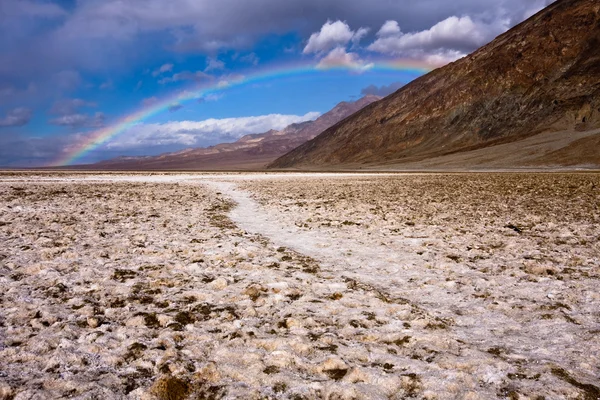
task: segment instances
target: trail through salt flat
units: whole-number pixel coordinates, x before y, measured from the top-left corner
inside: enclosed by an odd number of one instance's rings
[[[379,236],[362,234],[353,236],[328,228],[308,230],[295,226],[293,215],[284,215],[257,203],[249,193],[239,188],[237,181],[209,181],[202,182],[237,202],[237,206],[230,212],[230,217],[241,229],[265,236],[277,246],[283,246],[310,257],[319,262],[325,275],[341,284],[350,280],[393,303],[409,303],[439,321],[441,326],[447,322],[452,326],[445,334],[448,339],[459,341],[481,351],[499,347],[511,350],[516,358],[536,359],[541,363],[554,362],[559,363],[575,350],[567,344],[573,340],[571,334],[564,332],[550,332],[515,316],[513,309],[502,307],[490,307],[485,300],[475,295],[499,283],[490,280],[483,274],[462,263],[443,267],[445,255],[433,251],[421,256],[424,245],[442,248],[446,246],[441,234],[432,232],[423,236],[409,237],[398,236],[383,242]],[[510,278],[501,284],[503,292],[507,295],[509,291],[519,296],[534,297],[539,301],[563,290],[560,281],[554,287],[549,287],[543,292]],[[489,380],[497,379],[494,373],[490,372]],[[455,283],[456,276],[461,277]]]
[[[418,398],[436,399],[524,397],[574,398],[583,388],[593,395],[600,392],[598,380],[598,278],[597,217],[589,203],[596,200],[584,177],[578,177],[578,194],[540,202],[546,206],[532,215],[529,206],[547,185],[527,176],[441,176],[410,174],[157,174],[143,175],[23,175],[0,180],[0,244],[0,281],[6,312],[0,324],[0,369],[9,371],[10,380],[0,387],[15,393],[57,393],[64,397],[86,384],[91,388],[108,387],[105,398],[122,391],[123,379],[128,379],[129,398],[138,398],[160,382],[164,373],[200,384],[198,394],[228,391],[228,398],[270,397],[275,398]],[[60,371],[68,379],[56,386],[54,373],[62,366],[73,366],[72,354],[79,354],[87,375]],[[521,184],[514,208],[504,203],[506,188],[511,189]],[[580,212],[565,220],[555,217],[567,204]],[[571,185],[574,178],[543,177],[553,185]],[[519,221],[526,229],[522,235],[505,226],[506,221]],[[130,366],[146,372],[130,377]],[[108,382],[104,371],[111,371],[114,381]]]
[[[398,272],[397,265],[407,262],[410,255],[390,252],[389,248],[382,246],[376,248],[366,247],[363,241],[337,237],[333,237],[331,233],[320,231],[308,231],[297,228],[290,219],[285,224],[258,204],[249,193],[238,188],[234,182],[222,182],[210,181],[206,183],[234,201],[238,204],[230,213],[231,219],[242,229],[265,236],[275,244],[286,247],[315,259],[327,266],[334,266],[336,269],[350,271],[357,269],[383,268],[388,273]],[[420,246],[421,239],[406,239],[405,243],[410,246]]]
[[[442,232],[431,231],[419,236],[386,238],[386,242],[381,241],[381,237],[361,234],[353,236],[328,228],[305,230],[294,225],[295,216],[281,213],[257,203],[250,193],[239,188],[242,182],[303,177],[337,179],[353,177],[375,177],[389,174],[290,173],[286,174],[230,174],[127,176],[90,176],[71,178],[75,181],[148,182],[204,185],[233,200],[236,204],[229,216],[240,229],[267,237],[275,246],[282,246],[314,259],[319,263],[328,280],[344,285],[351,279],[394,302],[411,302],[433,317],[452,321],[455,339],[471,343],[482,350],[495,346],[517,349],[521,356],[557,361],[564,357],[563,351],[573,351],[562,346],[572,340],[568,333],[544,331],[538,327],[515,318],[512,310],[489,307],[484,300],[472,295],[490,289],[495,285],[506,295],[510,291],[517,295],[539,302],[563,290],[564,283],[556,280],[542,292],[534,285],[526,285],[507,276],[504,282],[490,281],[486,275],[462,263],[444,267],[444,255],[438,251],[430,251],[421,256],[418,252],[424,245],[441,248],[447,246]],[[37,181],[66,180],[63,178],[42,178]],[[513,336],[513,332],[519,332],[518,338]]]

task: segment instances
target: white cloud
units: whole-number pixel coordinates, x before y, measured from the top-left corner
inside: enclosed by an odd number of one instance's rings
[[[405,56],[420,53],[424,56],[446,54],[462,55],[483,45],[508,28],[508,21],[499,20],[492,24],[475,21],[468,16],[460,17],[452,16],[436,24],[429,29],[417,32],[402,33],[396,21],[388,21],[383,25],[378,33],[378,38],[368,48],[369,50],[385,54]]]
[[[204,71],[207,72],[215,70],[223,70],[225,67],[225,63],[217,58],[213,58],[209,57],[206,61],[207,65]]]
[[[19,108],[15,108],[7,112],[6,116],[0,119],[0,127],[7,127],[22,126],[27,124],[31,120],[32,116],[32,112],[29,108],[20,107]]]
[[[253,52],[239,58],[240,61],[243,62],[257,66],[256,65],[259,63],[260,59],[256,54],[256,53]]]
[[[361,28],[356,32],[352,31],[347,23],[337,20],[339,21],[332,22],[328,20],[321,28],[319,32],[316,32],[311,35],[303,51],[304,54],[321,53],[340,47],[344,47],[351,41],[358,42],[361,38],[365,36],[368,31],[366,28]]]
[[[224,75],[220,76],[217,85],[218,88],[225,88],[232,84],[245,80],[245,76],[241,74],[227,74],[229,75]]]
[[[325,69],[340,67],[349,68],[359,71],[363,71],[371,68],[374,64],[368,63],[361,59],[358,53],[347,51],[348,44],[352,43],[351,49],[355,49],[362,38],[368,34],[369,29],[362,27],[355,31],[351,30],[348,24],[339,20],[334,22],[328,20],[322,27],[320,31],[311,35],[303,52],[305,54],[315,54],[319,60],[316,68]]]
[[[93,102],[89,102],[79,98],[74,98],[72,99],[65,99],[56,101],[50,110],[50,113],[56,115],[61,115],[75,114],[78,109],[85,107],[95,107],[98,105]]]
[[[90,37],[105,37],[128,38],[146,32],[167,31],[174,35],[178,45],[185,50],[235,48],[251,45],[254,39],[269,33],[282,34],[295,31],[304,34],[315,30],[314,21],[321,21],[332,16],[341,20],[353,21],[357,25],[372,26],[385,19],[395,19],[412,30],[423,30],[423,21],[440,20],[452,15],[477,15],[489,12],[495,15],[506,12],[514,22],[521,18],[525,9],[531,9],[533,4],[547,4],[548,0],[500,0],[495,2],[471,0],[433,0],[418,2],[407,0],[372,0],[367,3],[362,0],[222,0],[216,3],[212,2],[184,0],[90,0],[76,2],[76,7],[68,14],[68,18],[62,30],[63,34],[82,36],[86,39]],[[8,3],[20,4],[25,0],[1,0]],[[337,43],[325,51],[341,44]],[[59,8],[53,13],[61,13]]]
[[[198,103],[211,102],[215,102],[223,98],[225,94],[221,93],[209,93],[197,99]]]
[[[65,126],[72,128],[98,128],[104,126],[105,118],[104,114],[101,112],[97,112],[93,115],[83,114],[79,113],[64,115],[50,120],[49,122],[54,125]]]
[[[448,50],[442,49],[437,51],[423,54],[422,52],[414,52],[412,58],[416,58],[424,60],[427,63],[433,66],[442,66],[455,61],[466,56],[467,54],[457,50]]]
[[[155,77],[156,77],[166,72],[171,72],[173,68],[174,65],[170,63],[165,63],[167,64],[164,64],[152,72],[152,76]]]
[[[377,36],[382,37],[389,36],[401,33],[401,31],[397,21],[391,20],[389,20],[384,23],[380,29],[377,34]]]
[[[260,40],[268,35],[298,34],[307,39],[314,32],[318,32],[327,18],[346,22],[355,27],[370,27],[376,32],[384,20],[396,20],[405,32],[418,32],[431,28],[431,21],[441,21],[451,16],[470,16],[492,25],[496,19],[508,19],[511,26],[551,2],[547,0],[500,0],[495,2],[475,0],[433,0],[417,2],[408,0],[372,0],[367,3],[360,0],[224,0],[217,2],[182,0],[98,0],[72,1],[64,10],[47,0],[0,0],[0,41],[6,37],[5,44],[15,51],[4,51],[0,71],[7,81],[34,80],[39,84],[49,82],[56,86],[52,74],[64,69],[78,69],[88,77],[91,72],[121,70],[123,66],[142,68],[150,51],[161,57],[170,51],[192,52],[197,54],[226,54],[230,51],[251,51]],[[39,26],[32,25],[32,16],[58,16],[60,20],[43,21],[35,18]],[[356,42],[362,36],[360,28],[352,39]],[[334,42],[323,54],[342,44]],[[43,59],[44,63],[30,63],[32,59]],[[341,40],[349,40],[346,30]]]
[[[47,122],[51,124],[61,126],[66,126],[72,128],[96,128],[104,126],[105,116],[102,112],[97,112],[94,114],[88,114],[80,110],[83,108],[93,108],[98,107],[96,103],[87,101],[79,98],[73,98],[56,101],[48,113],[57,116]]]
[[[258,116],[218,119],[209,119],[202,121],[175,121],[164,123],[147,124],[141,123],[132,127],[124,134],[117,137],[105,146],[110,149],[127,149],[173,145],[190,146],[201,146],[204,141],[208,140],[215,142],[237,139],[248,134],[265,132],[274,129],[279,130],[291,124],[315,119],[321,114],[317,112],[310,112],[302,116],[292,115],[273,114]]]
[[[184,71],[182,72],[173,74],[171,77],[165,77],[157,81],[160,84],[164,84],[168,83],[188,80],[195,81],[212,80],[214,77],[202,71],[191,72],[189,71]]]
[[[357,44],[367,35],[370,30],[369,28],[362,27],[357,30],[352,38],[352,42],[356,45]]]
[[[328,53],[325,57],[321,59],[317,65],[317,68],[324,69],[340,67],[349,68],[360,71],[364,71],[373,67],[373,63],[368,63],[361,59],[357,53],[349,52],[348,53],[344,47],[336,47]]]

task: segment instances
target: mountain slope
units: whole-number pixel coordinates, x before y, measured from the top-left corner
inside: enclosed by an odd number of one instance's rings
[[[559,0],[553,4],[465,58],[434,71],[412,82],[393,94],[346,119],[271,164],[271,168],[295,168],[348,167],[369,164],[405,163],[519,140],[542,132],[557,131],[581,131],[600,127],[600,3],[596,0]]]
[[[313,138],[326,129],[380,98],[376,96],[368,95],[354,102],[341,102],[332,109],[315,120],[290,125],[279,132],[274,130],[263,133],[244,136],[234,143],[225,143],[205,148],[193,148],[157,156],[133,157],[121,157],[87,166],[94,169],[125,170],[158,170],[181,169],[195,170],[199,169],[210,170],[228,170],[261,169],[280,156]]]

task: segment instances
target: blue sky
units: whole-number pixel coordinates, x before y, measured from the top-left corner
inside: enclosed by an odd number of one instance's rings
[[[224,88],[204,98],[187,101],[139,122],[134,129],[126,130],[80,158],[76,162],[93,162],[121,155],[147,155],[234,140],[245,134],[283,128],[286,124],[314,118],[342,101],[352,101],[368,93],[385,95],[418,76],[415,72],[382,70],[373,66],[400,59],[412,60],[420,65],[439,66],[464,56],[549,4],[549,0],[452,1],[372,0],[368,2],[352,0],[223,0],[216,2],[201,0],[1,0],[0,8],[0,166],[46,166],[67,154],[94,132],[109,127],[122,117],[185,91],[214,86],[220,81],[248,77],[288,65],[313,68],[312,72],[288,76],[273,76],[269,79]]]

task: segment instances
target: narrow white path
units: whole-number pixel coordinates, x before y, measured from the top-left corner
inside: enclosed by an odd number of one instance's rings
[[[282,246],[314,259],[322,269],[308,281],[324,285],[334,284],[336,289],[348,284],[348,277],[359,284],[345,304],[359,312],[374,303],[391,318],[406,325],[392,325],[392,335],[403,331],[413,337],[409,346],[402,350],[416,354],[439,354],[443,368],[454,369],[452,361],[458,366],[471,365],[473,369],[484,368],[478,375],[481,382],[501,382],[507,371],[517,372],[516,368],[501,363],[518,363],[520,368],[524,361],[532,376],[546,365],[563,365],[574,370],[575,360],[584,360],[582,343],[590,340],[590,324],[574,323],[559,316],[550,320],[539,318],[543,306],[554,306],[546,291],[554,288],[553,293],[560,293],[561,287],[567,294],[594,293],[591,280],[576,283],[590,285],[588,289],[573,289],[561,281],[545,278],[527,280],[508,274],[489,274],[477,266],[475,261],[456,263],[447,259],[449,230],[444,226],[432,231],[423,239],[397,235],[384,237],[376,232],[320,227],[312,229],[300,228],[294,224],[302,219],[301,214],[282,212],[269,204],[263,206],[253,199],[252,194],[239,188],[241,181],[286,179],[295,177],[332,178],[340,176],[381,176],[381,174],[312,174],[203,174],[103,175],[52,177],[0,178],[0,184],[12,185],[14,181],[79,183],[128,182],[169,183],[194,186],[204,185],[238,203],[230,212],[230,218],[240,229],[266,237],[276,246]],[[573,315],[574,320],[593,319],[593,313],[578,315],[579,307],[560,312]],[[324,317],[339,318],[335,310],[328,316],[325,308]],[[589,367],[578,368],[584,377]],[[492,357],[489,348],[501,355]],[[592,354],[589,358],[591,366],[596,355]],[[503,265],[503,258],[498,258],[497,265]],[[314,288],[304,286],[305,291],[310,292]],[[590,296],[588,302],[594,304],[595,298]],[[314,302],[309,307],[322,307]]]
[[[366,246],[364,242],[346,237],[334,237],[330,232],[313,230],[308,231],[295,226],[292,220],[282,221],[258,204],[246,191],[239,189],[235,182],[213,181],[203,181],[210,187],[235,201],[237,205],[230,213],[230,219],[243,230],[265,236],[276,245],[286,247],[320,262],[322,266],[333,267],[339,271],[372,273],[376,271],[387,274],[399,272],[400,265],[406,265],[415,261],[414,252],[399,253],[386,246],[370,243]],[[404,245],[416,248],[421,245],[420,240],[416,239],[407,239]]]
[[[283,246],[315,259],[322,268],[322,277],[343,283],[348,277],[378,297],[384,296],[387,302],[403,304],[409,303],[437,321],[450,321],[451,327],[443,331],[446,339],[458,340],[482,351],[497,346],[510,349],[521,356],[537,359],[542,364],[549,361],[557,363],[575,349],[565,346],[570,337],[568,333],[556,333],[552,340],[547,340],[534,324],[524,323],[502,308],[492,306],[484,299],[473,297],[472,290],[476,285],[487,285],[487,277],[479,272],[470,270],[466,265],[454,265],[445,267],[438,260],[427,260],[416,254],[422,246],[422,239],[395,237],[393,243],[383,244],[376,238],[357,238],[327,230],[306,230],[297,227],[290,216],[269,212],[268,208],[257,203],[248,192],[238,188],[235,181],[202,180],[203,183],[235,201],[237,205],[229,214],[234,223],[243,230],[265,236],[277,246]],[[462,287],[446,286],[449,271],[457,273],[469,284]],[[426,267],[429,261],[439,265],[435,268]],[[427,242],[435,242],[440,238],[428,238]],[[516,282],[508,285],[520,285]]]

